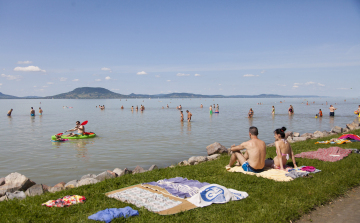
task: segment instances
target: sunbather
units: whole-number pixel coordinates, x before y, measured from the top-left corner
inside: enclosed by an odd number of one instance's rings
[[[266,149],[266,145],[264,141],[258,139],[258,129],[253,126],[249,128],[249,132],[250,140],[241,144],[238,146],[233,145],[231,148],[232,153],[229,165],[226,167],[228,168],[232,167],[237,159],[240,163],[244,171],[253,172],[257,172],[263,169],[265,165]],[[246,151],[243,155],[240,151],[246,148]]]
[[[276,129],[274,132],[275,143],[277,156],[272,160],[269,160],[269,159],[265,161],[265,165],[268,167],[276,168],[277,169],[284,170],[284,167],[291,156],[291,158],[293,162],[294,167],[297,168],[297,167],[292,149],[290,145],[285,138],[285,133],[286,129],[287,128],[283,127],[280,129]]]

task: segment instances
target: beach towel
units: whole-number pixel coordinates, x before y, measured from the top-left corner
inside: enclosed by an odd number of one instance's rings
[[[227,188],[217,184],[210,184],[200,188],[199,193],[198,193],[187,200],[198,207],[203,207],[208,206],[214,203],[226,203],[232,200],[240,200],[245,198],[249,195],[245,192],[239,191],[232,189],[227,189]]]
[[[348,156],[351,152],[351,150],[347,149],[343,149],[339,147],[332,147],[325,149],[319,148],[317,151],[303,152],[299,154],[296,154],[295,157],[300,158],[317,159],[322,161],[335,162],[340,160]]]
[[[341,139],[347,139],[351,140],[360,141],[360,137],[358,135],[350,134],[345,134],[340,137],[338,138]]]
[[[133,216],[138,216],[139,214],[140,213],[136,210],[134,210],[130,207],[128,206],[124,208],[109,208],[98,212],[88,217],[88,219],[92,220],[103,221],[107,223],[111,222],[113,218],[125,217],[125,218]]]
[[[329,140],[327,141],[320,141],[314,143],[316,144],[339,144],[352,143],[352,141],[345,139],[337,139],[333,141]]]
[[[250,175],[254,175],[258,177],[261,177],[269,179],[276,181],[285,182],[294,180],[292,179],[294,178],[284,175],[289,172],[286,171],[265,167],[263,171],[257,173],[244,171],[242,167],[240,166],[236,166],[234,167],[226,169],[230,172],[238,172]]]
[[[200,181],[194,180],[188,180],[187,178],[177,177],[175,178],[165,179],[154,182],[144,183],[143,185],[148,184],[146,185],[150,185],[157,186],[163,188],[167,191],[174,196],[182,198],[187,198],[191,197],[199,192],[199,189],[205,186],[209,185],[210,184],[205,182],[203,183],[198,182]]]
[[[69,206],[75,204],[82,203],[87,199],[83,196],[75,195],[67,195],[66,197],[60,198],[56,200],[50,200],[42,204],[48,207],[62,207]]]

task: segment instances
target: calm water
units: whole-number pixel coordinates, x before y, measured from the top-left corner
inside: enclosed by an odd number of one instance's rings
[[[20,172],[36,182],[52,185],[62,181],[67,181],[80,178],[83,174],[92,173],[97,174],[107,169],[112,170],[116,168],[133,168],[137,165],[147,168],[153,164],[164,167],[177,163],[192,156],[201,155],[206,155],[206,146],[214,142],[219,142],[227,147],[241,142],[248,139],[248,127],[253,125],[259,127],[259,138],[268,143],[273,142],[273,129],[285,126],[291,131],[296,131],[301,133],[319,130],[329,130],[335,125],[344,127],[356,117],[352,112],[358,108],[359,100],[351,99],[346,100],[331,98],[323,99],[315,98],[316,103],[306,106],[304,99],[287,99],[283,104],[278,102],[284,99],[153,99],[138,99],[83,100],[0,100],[0,140],[0,178],[12,172]],[[98,136],[92,139],[67,141],[62,143],[51,143],[50,136],[74,127],[77,120],[81,121],[88,120],[86,131],[94,131]],[[180,113],[175,107],[180,104],[183,106],[186,121],[186,109],[190,110],[194,116],[191,123],[180,123]],[[324,104],[326,100],[337,107],[336,118],[328,118],[328,106]],[[220,105],[220,114],[209,115],[208,106],[215,103]],[[34,107],[37,112],[40,105],[44,111],[43,116],[29,117],[30,107]],[[129,107],[144,104],[147,109],[143,112],[131,112]],[[289,116],[286,111],[291,103],[294,107],[295,115]],[[325,117],[316,119],[314,117],[320,107],[323,111]],[[251,106],[255,113],[254,118],[248,120],[247,113]],[[10,108],[14,109],[12,117],[7,117],[6,113]],[[271,105],[276,107],[276,116],[271,115]],[[105,110],[94,107],[99,104],[107,106]],[[168,103],[170,108],[160,109]],[[201,103],[205,105],[203,109],[199,108]],[[125,107],[124,111],[120,109],[121,105]],[[63,106],[72,107],[64,110]],[[262,101],[262,105],[256,104]]]

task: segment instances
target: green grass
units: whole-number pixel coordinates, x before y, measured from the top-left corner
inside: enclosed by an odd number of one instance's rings
[[[130,206],[139,211],[139,216],[126,219],[122,218],[116,219],[111,222],[211,222],[287,222],[298,219],[302,215],[310,211],[316,206],[322,205],[343,194],[352,187],[359,185],[360,181],[360,154],[351,154],[340,161],[332,163],[315,160],[296,158],[298,166],[305,165],[314,166],[323,172],[313,174],[314,178],[299,178],[289,182],[280,182],[239,173],[228,173],[224,167],[229,163],[229,156],[224,155],[217,160],[196,165],[162,169],[135,175],[127,175],[96,184],[59,192],[53,194],[49,193],[40,196],[28,197],[23,201],[14,200],[6,202],[0,202],[0,222],[90,222],[87,217],[101,210],[108,208],[119,208]],[[234,201],[223,204],[215,204],[203,208],[199,208],[169,216],[162,216],[130,204],[120,202],[114,199],[107,198],[104,193],[136,184],[173,177],[184,177],[202,182],[214,183],[238,190],[247,192],[249,197],[240,201]],[[74,194],[86,196],[87,201],[83,204],[79,204],[64,208],[50,208],[40,205],[48,200]],[[335,145],[322,145],[313,143],[340,136],[339,135],[291,144],[295,153],[317,150],[319,148],[327,148]],[[336,145],[342,148],[360,148],[360,143],[350,143],[342,145]],[[266,157],[272,157],[276,156],[274,147],[269,147]],[[359,135],[360,129],[350,132]]]

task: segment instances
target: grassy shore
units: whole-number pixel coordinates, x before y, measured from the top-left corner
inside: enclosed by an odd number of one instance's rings
[[[139,211],[139,216],[126,219],[122,218],[113,220],[112,222],[211,222],[287,222],[298,219],[302,215],[310,211],[316,206],[322,205],[343,194],[352,187],[359,185],[360,181],[360,154],[351,154],[340,161],[332,163],[315,160],[296,158],[298,165],[314,166],[323,172],[313,174],[314,178],[299,178],[289,182],[280,182],[239,173],[228,173],[224,167],[229,163],[229,156],[225,155],[217,160],[203,163],[193,166],[177,166],[173,168],[161,169],[134,175],[127,175],[98,183],[55,193],[47,193],[40,196],[30,197],[20,201],[14,200],[0,203],[0,222],[90,222],[87,217],[101,210],[108,208],[122,208],[128,205]],[[247,192],[249,197],[240,201],[235,201],[224,204],[214,204],[208,207],[200,208],[169,216],[162,216],[130,204],[120,202],[114,199],[107,198],[103,193],[133,185],[173,177],[182,177],[210,183],[214,183],[238,190]],[[40,205],[46,201],[74,194],[86,196],[87,201],[83,204],[79,204],[64,208],[50,208]],[[296,154],[305,151],[313,151],[319,148],[327,148],[335,145],[322,145],[314,142],[341,136],[340,134],[319,139],[293,143],[292,148]],[[360,142],[341,145],[336,145],[342,148],[355,148],[360,149]],[[275,148],[270,146],[267,150],[267,157],[276,157]],[[349,133],[360,135],[360,130],[355,130]]]

